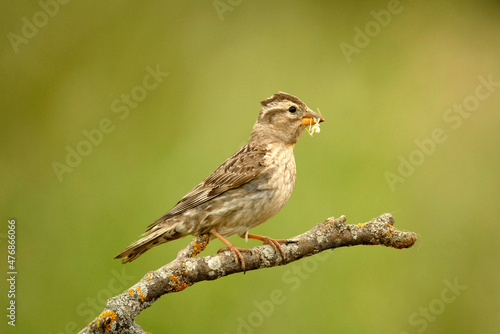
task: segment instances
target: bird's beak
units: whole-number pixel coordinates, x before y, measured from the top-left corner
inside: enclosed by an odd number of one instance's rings
[[[322,116],[315,112],[309,109],[308,109],[306,113],[302,118],[301,125],[312,125],[323,122],[324,120]]]

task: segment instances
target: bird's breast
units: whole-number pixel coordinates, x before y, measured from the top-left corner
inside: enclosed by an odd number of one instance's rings
[[[292,147],[280,149],[269,149],[262,162],[264,167],[262,171],[257,177],[237,188],[229,190],[211,200],[183,213],[184,223],[180,226],[185,234],[195,234],[206,233],[212,229],[216,229],[221,234],[227,236],[238,233],[241,237],[250,229],[268,220],[281,210],[290,198],[295,182],[296,170]]]
[[[273,215],[280,211],[290,198],[295,184],[296,174],[296,167],[293,152],[293,146],[284,146],[286,147],[281,147],[270,149],[268,154],[264,158],[264,163],[266,167],[263,177],[267,179],[267,182],[261,182],[262,187],[261,191],[265,191],[269,192],[269,204],[270,210]]]

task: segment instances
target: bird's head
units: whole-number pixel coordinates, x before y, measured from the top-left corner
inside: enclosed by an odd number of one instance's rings
[[[292,95],[283,92],[279,92],[261,102],[262,108],[257,121],[253,129],[252,136],[267,138],[273,140],[277,140],[283,143],[292,145],[296,143],[298,139],[307,126],[313,125],[325,121],[320,115],[308,108],[306,104],[296,97]]]

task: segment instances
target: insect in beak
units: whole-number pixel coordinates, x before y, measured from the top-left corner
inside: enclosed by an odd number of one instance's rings
[[[323,120],[324,120],[318,107],[318,112],[321,117],[320,119],[314,118],[310,118],[309,121],[309,128],[306,128],[306,130],[311,137],[312,137],[314,133],[320,133],[320,125],[319,123]],[[314,121],[314,126],[313,124]]]

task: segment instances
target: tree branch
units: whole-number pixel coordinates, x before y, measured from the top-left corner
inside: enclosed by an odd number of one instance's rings
[[[240,265],[235,262],[232,253],[227,251],[214,255],[198,258],[194,257],[208,245],[209,239],[208,235],[201,235],[193,239],[185,249],[179,252],[176,259],[155,271],[148,272],[139,282],[119,295],[108,300],[102,313],[83,329],[80,333],[146,333],[140,326],[135,323],[135,317],[142,311],[150,306],[163,295],[168,293],[179,292],[196,283],[207,280],[213,280],[242,271]],[[251,252],[243,252],[247,271],[283,265],[326,250],[341,247],[359,245],[382,245],[399,249],[412,247],[417,239],[416,233],[398,231],[393,227],[394,219],[390,214],[386,213],[368,222],[355,225],[345,225],[346,217],[330,218],[323,223],[317,225],[309,231],[288,240],[288,244],[282,246],[286,256],[285,260],[270,244],[251,248]]]

